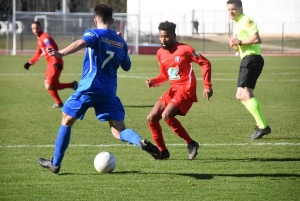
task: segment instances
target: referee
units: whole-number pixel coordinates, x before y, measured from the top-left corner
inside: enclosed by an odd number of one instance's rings
[[[255,132],[249,137],[253,140],[262,138],[263,136],[271,133],[271,128],[267,124],[262,112],[261,106],[259,102],[253,93],[258,78],[262,71],[264,64],[264,60],[261,55],[260,44],[262,43],[257,26],[254,23],[252,19],[244,15],[243,8],[241,0],[227,0],[227,6],[229,17],[236,23],[237,29],[237,33],[236,37],[229,38],[228,41],[230,47],[236,51],[238,50],[242,59],[240,65],[237,87],[236,98],[241,101],[241,102],[253,116],[256,122]]]

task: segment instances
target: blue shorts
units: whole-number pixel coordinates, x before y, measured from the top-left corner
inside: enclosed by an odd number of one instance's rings
[[[103,96],[92,94],[81,94],[75,91],[67,100],[64,105],[62,109],[63,112],[72,117],[78,119],[82,120],[88,108],[93,107],[95,111],[96,116],[101,122],[112,120],[123,121],[125,116],[125,111],[123,106],[120,100],[117,96],[113,97]]]

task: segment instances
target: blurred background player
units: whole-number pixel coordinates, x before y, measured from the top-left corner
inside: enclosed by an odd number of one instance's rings
[[[193,35],[197,34],[198,36],[199,34],[198,30],[199,24],[199,23],[197,19],[194,21],[193,22],[193,28],[194,26]],[[195,33],[194,31],[195,29]]]
[[[194,159],[198,153],[199,144],[191,138],[185,129],[175,117],[177,115],[185,116],[191,107],[193,102],[197,102],[196,87],[196,78],[192,66],[193,61],[202,67],[202,74],[204,87],[203,94],[208,101],[213,92],[211,86],[211,64],[207,59],[197,52],[190,46],[176,41],[176,24],[166,21],[160,23],[158,27],[161,46],[157,53],[157,58],[160,68],[160,72],[157,77],[145,80],[148,87],[156,87],[161,85],[165,82],[169,80],[170,85],[170,89],[161,96],[147,117],[149,127],[154,141],[158,147],[161,153],[157,159],[168,159],[170,154],[165,144],[160,123],[159,122],[161,119],[172,128],[175,133],[184,140],[187,145],[190,160]]]
[[[78,86],[77,80],[69,83],[60,83],[59,80],[60,75],[63,69],[63,60],[60,58],[50,57],[46,51],[46,48],[52,48],[58,51],[58,47],[53,38],[47,33],[43,32],[41,24],[37,21],[36,21],[31,24],[32,33],[37,36],[37,49],[35,54],[29,61],[24,64],[24,69],[28,70],[30,66],[35,64],[40,58],[44,53],[47,63],[47,67],[45,77],[45,87],[53,98],[56,103],[51,108],[61,108],[63,105],[63,103],[59,96],[58,91],[67,88],[71,88],[76,90]]]
[[[261,37],[260,39],[258,28],[250,17],[244,15],[243,10],[242,4],[241,0],[227,0],[227,6],[229,17],[236,23],[237,27],[237,37],[233,37],[228,39],[229,46],[235,50],[239,49],[241,59],[240,68],[238,79],[236,97],[247,109],[256,120],[256,124],[255,131],[250,137],[250,139],[259,139],[265,135],[271,133],[271,128],[267,124],[262,112],[261,106],[259,101],[254,96],[254,89],[256,85],[257,80],[261,73],[264,65],[264,60],[261,54],[260,45],[262,42]]]
[[[97,4],[94,9],[94,13],[95,17],[94,22],[97,28],[91,29],[85,31],[82,38],[74,42],[67,47],[59,51],[52,48],[47,49],[50,55],[59,58],[78,51],[83,48],[86,48],[86,53],[84,58],[82,74],[78,89],[71,95],[65,103],[62,109],[62,121],[57,136],[53,159],[48,159],[40,158],[38,161],[41,166],[48,169],[54,173],[58,173],[66,150],[70,142],[71,128],[77,119],[83,119],[86,112],[90,107],[94,108],[97,117],[101,122],[108,121],[110,126],[111,131],[114,137],[120,140],[136,145],[150,154],[154,157],[160,154],[157,147],[147,140],[143,140],[134,130],[126,128],[124,123],[125,111],[121,101],[116,95],[117,89],[117,71],[120,66],[125,71],[129,71],[131,67],[131,61],[128,52],[128,46],[121,36],[114,31],[110,29],[114,21],[112,17],[113,9],[111,6],[103,4]]]

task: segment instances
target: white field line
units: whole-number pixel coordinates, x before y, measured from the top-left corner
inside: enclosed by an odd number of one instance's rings
[[[0,73],[0,76],[4,77],[9,76],[44,76],[44,73]],[[300,79],[263,79],[259,79],[259,81],[266,82],[300,82]],[[118,75],[119,78],[126,78],[143,79],[147,79],[150,77],[146,76],[134,76],[122,75]],[[235,81],[238,79],[236,78],[212,78],[212,80],[219,81]],[[79,73],[64,73],[64,76],[74,76],[74,75],[78,76],[82,75]],[[286,73],[278,73],[278,75],[281,75]],[[197,80],[202,80],[202,78],[197,78]],[[287,73],[290,74],[298,74],[296,73]]]
[[[300,144],[300,143],[299,143],[280,142],[276,143],[226,143],[206,144],[200,144],[200,146],[213,146],[211,147],[218,146],[299,146]],[[122,144],[99,144],[95,145],[87,144],[70,144],[69,147],[105,147],[124,146],[133,146],[135,145],[124,144],[126,143]],[[32,147],[39,148],[43,148],[54,147],[54,143],[53,145],[6,145],[4,146],[0,145],[0,148],[34,148]],[[167,144],[167,146],[187,146],[184,144]]]

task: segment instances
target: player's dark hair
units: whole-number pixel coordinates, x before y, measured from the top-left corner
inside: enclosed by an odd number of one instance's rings
[[[41,27],[42,27],[42,26],[39,21],[33,21],[32,24],[35,24]]]
[[[170,33],[175,34],[176,24],[175,24],[172,22],[164,21],[166,22],[161,22],[158,27],[159,30],[168,31]]]
[[[97,4],[94,9],[94,14],[96,18],[97,16],[101,18],[104,24],[110,24],[112,20],[112,16],[114,11],[113,7],[112,7],[109,5],[104,4],[100,3],[101,4]]]
[[[228,4],[233,4],[239,8],[243,7],[242,6],[242,1],[240,0],[228,0],[227,3]]]

